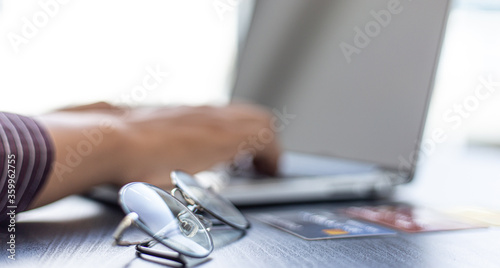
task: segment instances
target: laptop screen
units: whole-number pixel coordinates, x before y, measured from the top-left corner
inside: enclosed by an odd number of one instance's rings
[[[394,0],[307,1],[297,0],[264,0],[255,2],[254,12],[245,41],[240,52],[238,69],[232,98],[259,103],[281,113],[284,127],[279,129],[282,143],[287,150],[365,161],[388,168],[412,171],[423,129],[448,11],[449,0],[398,1]]]

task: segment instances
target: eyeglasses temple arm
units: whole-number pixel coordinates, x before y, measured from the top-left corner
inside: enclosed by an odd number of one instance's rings
[[[141,243],[143,242],[135,242],[123,241],[122,238],[125,231],[128,228],[139,218],[138,214],[134,212],[127,214],[121,221],[118,226],[115,230],[113,234],[114,241],[113,242],[113,246],[125,246],[136,245]]]
[[[186,264],[186,260],[185,257],[181,254],[177,252],[171,252],[160,250],[158,250],[152,249],[150,243],[143,243],[136,245],[136,248],[137,252],[144,254],[150,255],[156,257],[162,258],[178,262],[184,265]]]

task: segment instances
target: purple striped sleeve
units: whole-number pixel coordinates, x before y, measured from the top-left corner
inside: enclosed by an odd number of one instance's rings
[[[53,146],[47,132],[35,121],[31,118],[9,113],[0,112],[0,190],[0,222],[8,220],[13,212],[17,213],[25,211],[43,185],[49,174],[53,159]]]

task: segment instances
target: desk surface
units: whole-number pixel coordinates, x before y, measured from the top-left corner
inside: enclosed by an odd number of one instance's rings
[[[197,267],[475,267],[500,267],[500,228],[496,228],[417,234],[401,234],[391,237],[369,237],[316,241],[306,241],[262,223],[251,217],[252,228],[241,238],[241,233],[228,229],[217,230],[213,235],[216,248],[207,261]],[[6,248],[7,230],[0,230],[1,247],[0,256],[0,267],[166,267],[161,265],[138,258],[133,248],[113,247],[111,243],[111,234],[123,215],[118,208],[80,197],[67,198],[43,208],[19,214],[16,229],[16,261],[9,260]],[[475,148],[471,149],[452,149],[443,154],[436,154],[422,165],[417,174],[416,181],[397,190],[392,200],[404,201],[427,206],[445,208],[467,205],[479,206],[500,210],[500,150]],[[249,216],[257,212],[297,208],[332,207],[351,203],[332,202],[242,209]]]

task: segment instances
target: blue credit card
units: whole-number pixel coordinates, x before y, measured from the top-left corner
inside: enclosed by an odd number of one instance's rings
[[[261,221],[302,238],[308,240],[331,239],[353,237],[375,236],[388,235],[395,235],[396,231],[374,224],[365,222],[351,218],[339,212],[335,212],[324,210],[315,210],[313,211],[290,211],[274,213],[265,213],[257,214],[256,218]]]

